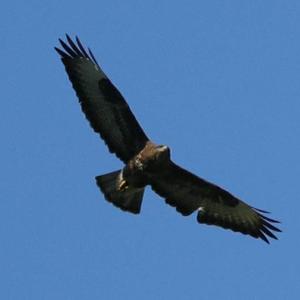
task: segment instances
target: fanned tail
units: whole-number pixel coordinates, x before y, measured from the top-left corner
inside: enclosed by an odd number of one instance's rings
[[[113,172],[103,175],[97,176],[96,181],[98,186],[104,195],[106,200],[110,202],[121,209],[132,213],[137,214],[140,212],[144,191],[144,188],[135,188],[129,187],[125,190],[121,190],[117,187],[119,187],[120,178],[121,174],[121,170]]]

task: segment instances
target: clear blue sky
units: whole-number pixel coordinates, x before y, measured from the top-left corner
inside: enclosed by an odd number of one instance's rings
[[[1,93],[0,132],[1,136],[0,207],[0,299],[300,299],[299,273],[300,141],[300,1],[60,1],[49,1],[15,1],[3,3],[0,14],[1,60]],[[100,64],[125,97],[142,125],[153,140],[170,146],[175,161],[195,173],[222,186],[252,205],[272,212],[271,216],[282,221],[280,239],[269,244],[215,227],[197,224],[194,216],[183,217],[150,190],[146,191],[141,215],[135,216],[120,211],[105,201],[95,184],[94,176],[121,168],[121,162],[108,152],[103,142],[89,127],[81,111],[61,63],[53,48],[66,32],[73,36],[77,33],[84,43],[92,48]]]

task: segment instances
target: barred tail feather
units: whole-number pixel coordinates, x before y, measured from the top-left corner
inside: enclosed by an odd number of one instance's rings
[[[130,187],[126,190],[122,191],[118,189],[118,185],[120,178],[121,170],[117,170],[119,171],[112,172],[104,175],[96,176],[96,181],[98,186],[104,195],[106,200],[110,202],[121,209],[132,213],[137,214],[140,212],[144,191],[144,188],[138,188],[138,189]]]

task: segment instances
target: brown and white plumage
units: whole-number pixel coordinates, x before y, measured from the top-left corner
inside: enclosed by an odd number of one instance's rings
[[[228,192],[217,186],[202,179],[173,163],[170,158],[170,150],[165,146],[158,146],[150,141],[137,121],[125,100],[120,93],[107,77],[100,67],[91,51],[84,48],[77,36],[75,44],[67,34],[67,43],[60,40],[62,49],[54,47],[59,54],[78,97],[82,108],[93,129],[103,138],[110,151],[116,154],[125,164],[124,169],[96,177],[97,183],[107,200],[123,210],[139,214],[145,186],[150,185],[155,192],[165,199],[168,204],[175,207],[177,211],[186,216],[196,212],[198,222],[218,226],[252,236],[269,242],[267,237],[277,239],[273,232],[281,231],[271,223],[280,223],[265,216],[267,212],[251,207]]]

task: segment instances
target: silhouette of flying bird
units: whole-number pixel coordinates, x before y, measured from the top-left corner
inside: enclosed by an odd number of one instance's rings
[[[106,200],[125,211],[138,214],[140,211],[145,187],[148,185],[170,205],[183,215],[188,216],[197,210],[197,222],[214,225],[262,239],[269,244],[268,237],[277,239],[273,232],[281,231],[271,223],[280,223],[264,215],[268,212],[250,206],[223,189],[191,173],[177,165],[171,160],[169,147],[160,144],[156,144],[149,139],[133,114],[124,98],[101,69],[90,49],[86,50],[76,36],[76,43],[66,34],[66,42],[59,39],[62,49],[54,47],[60,56],[70,80],[77,95],[82,109],[91,126],[103,139],[111,151],[126,165],[120,170],[96,177],[96,182],[103,193]]]

